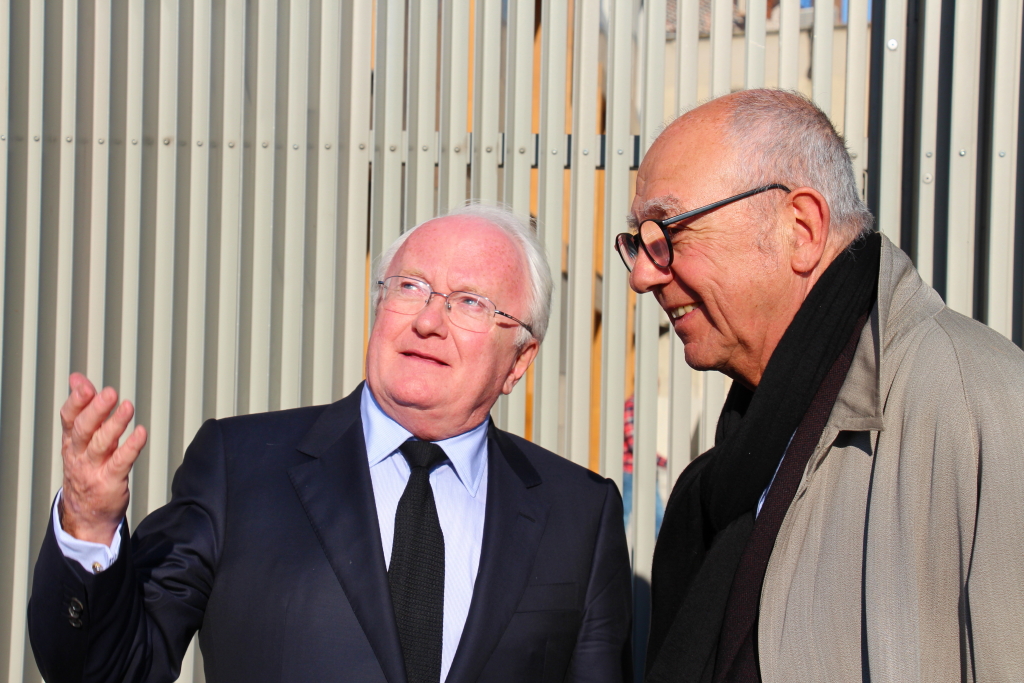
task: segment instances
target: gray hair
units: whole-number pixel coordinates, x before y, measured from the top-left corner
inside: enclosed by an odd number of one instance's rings
[[[532,328],[534,338],[541,343],[546,333],[550,315],[553,284],[550,270],[544,250],[529,220],[515,213],[503,205],[487,205],[471,199],[465,204],[437,218],[462,217],[476,218],[500,229],[509,236],[522,252],[530,282],[526,321]],[[382,281],[397,251],[415,230],[436,219],[432,218],[407,230],[384,251],[379,258],[374,273],[374,281]],[[520,349],[531,339],[530,331],[521,327],[515,343]]]
[[[737,92],[730,97],[728,118],[724,123],[726,139],[737,150],[738,156],[732,175],[742,182],[741,190],[779,182],[793,188],[804,186],[816,189],[823,195],[830,209],[829,245],[840,250],[871,231],[875,221],[858,193],[851,160],[843,138],[835,129],[826,114],[802,94],[783,90],[756,89]],[[766,208],[769,202],[778,202],[775,192],[752,198]]]

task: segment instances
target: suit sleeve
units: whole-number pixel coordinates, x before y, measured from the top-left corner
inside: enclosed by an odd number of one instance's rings
[[[623,521],[622,501],[615,483],[608,481],[590,577],[586,593],[583,618],[570,666],[567,680],[572,682],[615,683],[632,681],[631,625],[632,607],[631,571]]]
[[[130,542],[123,524],[120,556],[109,569],[95,576],[62,555],[50,523],[35,569],[33,587],[28,611],[29,633],[36,660],[43,677],[51,683],[70,681],[173,682],[178,676],[182,660],[193,635],[201,625],[223,539],[226,490],[224,447],[219,423],[206,421],[189,447],[173,481],[171,501],[143,519]]]

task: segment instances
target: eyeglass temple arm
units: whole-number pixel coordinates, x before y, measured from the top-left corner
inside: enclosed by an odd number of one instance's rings
[[[512,320],[517,323],[521,325],[531,333],[532,336],[533,331],[530,325],[509,314],[499,310],[495,309],[495,314],[501,315]]]
[[[728,204],[753,195],[773,189],[780,189],[790,193],[790,189],[784,185],[776,183],[759,187],[733,196],[670,218],[656,221],[663,228],[675,223],[721,207]]]

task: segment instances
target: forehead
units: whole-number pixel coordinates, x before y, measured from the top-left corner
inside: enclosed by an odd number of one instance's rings
[[[642,163],[637,175],[636,192],[632,206],[633,214],[639,217],[652,216],[657,213],[686,211],[718,199],[723,189],[730,186],[730,170],[736,153],[726,141],[721,126],[722,120],[695,110],[670,126],[652,145]]]
[[[437,289],[469,289],[488,295],[518,292],[523,286],[526,277],[524,257],[519,247],[506,232],[478,218],[456,217],[443,218],[428,222],[413,232],[395,255],[387,274],[417,275],[424,278]]]

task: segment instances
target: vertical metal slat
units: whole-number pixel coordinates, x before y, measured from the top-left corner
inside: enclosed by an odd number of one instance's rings
[[[409,4],[407,125],[408,139],[404,229],[417,225],[436,215],[435,202],[435,160],[437,156],[437,142],[435,114],[438,88],[437,67],[438,0],[424,0]]]
[[[590,454],[591,361],[592,357],[594,308],[593,301],[594,280],[595,162],[599,152],[596,135],[597,111],[598,38],[600,7],[597,0],[575,0],[574,10],[573,105],[573,130],[568,278],[566,397],[566,442],[564,455],[582,466],[588,466]]]
[[[499,123],[502,10],[502,0],[475,0],[475,7],[474,76],[473,99],[473,145],[471,167],[471,197],[491,202],[498,200],[498,166],[500,155]]]
[[[445,0],[442,7],[440,122],[440,150],[438,190],[438,210],[443,213],[462,203],[466,198],[466,169],[469,159],[467,128],[468,120],[468,36],[471,29],[469,18],[469,0]]]
[[[812,48],[812,99],[825,114],[830,114],[832,105],[833,57],[833,42],[835,5],[830,2],[820,1],[814,3],[814,16]]]
[[[799,83],[800,8],[800,0],[779,0],[779,28],[778,39],[779,51],[778,88],[790,90],[797,90]]]
[[[881,147],[880,159],[869,159],[871,172],[880,174],[877,227],[899,247],[900,241],[900,232],[903,130],[905,43],[906,33],[906,0],[885,0],[885,36],[886,46],[883,69],[883,98],[881,108]]]
[[[731,68],[733,25],[733,0],[713,0],[710,42],[711,60],[711,90],[712,98],[727,94],[731,91]]]
[[[950,194],[948,198],[949,216],[948,231],[946,304],[954,310],[969,316],[973,314],[975,245],[976,176],[978,169],[978,114],[982,11],[983,3],[962,3],[956,3],[953,54],[949,179]]]
[[[567,5],[559,0],[546,0],[542,3],[541,34],[541,92],[538,167],[538,229],[552,271],[554,286],[552,294],[551,320],[546,340],[536,360],[534,402],[534,442],[557,453],[560,449],[559,428],[562,413],[560,352],[562,335],[562,232],[564,189],[564,169],[566,154],[565,120],[567,65],[567,51],[566,38],[568,26]]]
[[[765,87],[765,77],[766,14],[767,10],[766,0],[747,0],[747,8],[745,18],[745,59],[744,82],[747,89]]]
[[[291,0],[289,26],[288,84],[287,161],[285,169],[285,214],[282,294],[283,298],[280,361],[281,409],[298,407],[301,401],[303,309],[305,282],[304,268],[305,248],[307,147],[308,142],[307,129],[309,50],[309,0]]]

